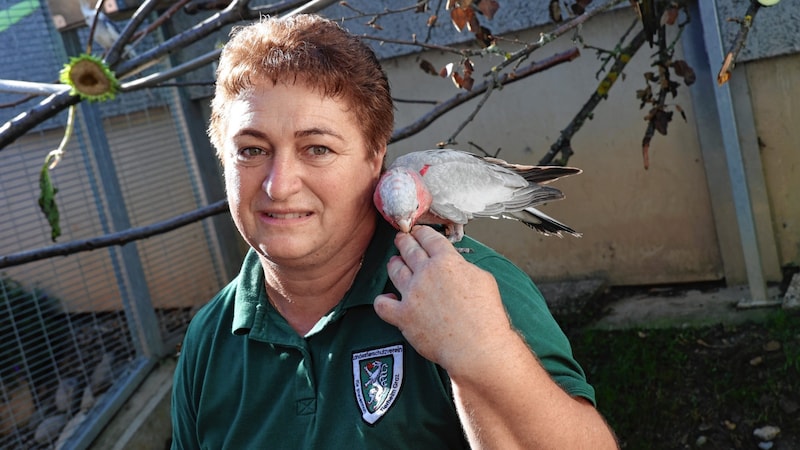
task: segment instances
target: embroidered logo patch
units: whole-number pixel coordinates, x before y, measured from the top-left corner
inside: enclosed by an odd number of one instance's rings
[[[352,357],[355,397],[362,414],[363,420],[370,424],[374,424],[386,413],[396,400],[403,378],[403,345],[393,346],[354,353]]]

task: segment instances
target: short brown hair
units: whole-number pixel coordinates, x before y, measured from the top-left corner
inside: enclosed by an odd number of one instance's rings
[[[393,127],[393,106],[387,78],[371,48],[331,20],[315,15],[301,14],[283,18],[266,18],[254,24],[235,28],[231,34],[231,38],[222,51],[217,70],[217,78],[208,133],[212,143],[221,158],[229,104],[259,80],[293,83],[301,82],[327,96],[343,99],[362,126],[362,133],[373,154],[388,143]]]

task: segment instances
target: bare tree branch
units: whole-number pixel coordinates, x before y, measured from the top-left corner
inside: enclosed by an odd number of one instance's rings
[[[410,125],[395,131],[390,139],[390,143],[407,138],[419,132],[445,113],[462,104],[484,93],[491,86],[495,87],[509,84],[560,64],[571,61],[581,55],[577,48],[572,49],[556,54],[547,59],[530,64],[513,72],[505,73],[496,78],[485,81],[475,86],[469,91],[461,92],[439,104],[426,114]]]
[[[222,200],[205,207],[161,222],[146,226],[134,228],[102,236],[55,245],[35,250],[20,252],[5,256],[0,256],[0,269],[19,265],[57,256],[64,256],[111,246],[120,246],[131,242],[171,231],[214,215],[225,213],[229,210],[227,200]]]
[[[69,87],[63,84],[44,83],[24,81],[0,79],[0,92],[4,92],[21,93],[33,95],[48,95],[60,93],[66,90],[69,90]]]
[[[130,42],[133,35],[136,30],[155,7],[159,0],[145,0],[137,9],[117,40],[108,51],[105,60],[109,67],[113,67],[119,62],[122,52],[126,45]]]
[[[445,142],[439,144],[440,147],[444,147],[456,144],[455,140],[457,136],[468,124],[472,122],[479,112],[487,102],[494,90],[495,84],[493,83],[489,83],[482,98],[481,98],[471,114],[463,121]]]
[[[489,72],[483,73],[484,78],[494,73],[498,73],[515,62],[523,60],[528,57],[531,53],[557,38],[581,25],[591,18],[615,6],[625,0],[609,0],[608,2],[584,13],[559,26],[554,30],[548,33],[543,33],[538,41],[527,45],[523,48],[511,54],[506,60],[494,67]]]
[[[717,81],[720,86],[726,83],[730,78],[738,56],[740,52],[744,47],[747,39],[748,34],[751,28],[756,15],[760,8],[760,3],[756,0],[751,0],[750,4],[745,14],[744,18],[740,20],[740,27],[735,38],[730,51],[726,55],[722,66],[717,77]]]
[[[644,30],[640,30],[632,39],[628,46],[621,51],[612,67],[581,109],[567,126],[562,130],[558,139],[541,159],[538,164],[543,165],[551,164],[558,153],[562,153],[562,158],[556,164],[565,165],[573,153],[571,146],[571,139],[590,117],[599,103],[607,97],[608,92],[620,75],[627,64],[635,53],[639,50],[646,40],[647,36]]]

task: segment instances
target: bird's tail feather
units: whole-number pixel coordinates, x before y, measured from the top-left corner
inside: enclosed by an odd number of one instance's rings
[[[534,208],[530,207],[518,212],[504,213],[503,217],[520,221],[526,225],[545,235],[555,235],[562,238],[562,232],[567,233],[576,237],[580,237],[583,235],[563,223],[553,218]]]
[[[529,182],[541,184],[545,184],[566,176],[578,174],[582,173],[582,170],[578,168],[561,166],[543,166],[525,165],[510,163],[501,159],[490,157],[481,157],[487,161],[493,163],[511,170],[515,172],[524,178]]]

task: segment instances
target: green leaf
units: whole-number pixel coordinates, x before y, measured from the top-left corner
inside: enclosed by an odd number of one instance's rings
[[[59,190],[53,186],[49,171],[49,165],[53,156],[48,154],[40,173],[39,183],[40,187],[40,195],[38,201],[39,206],[51,228],[51,238],[54,243],[61,232],[59,222],[59,213],[55,199],[55,195]]]

